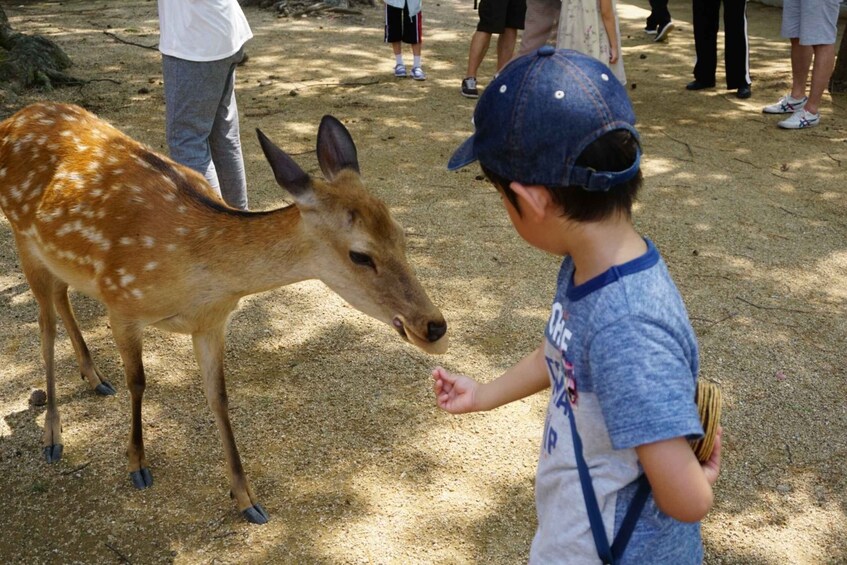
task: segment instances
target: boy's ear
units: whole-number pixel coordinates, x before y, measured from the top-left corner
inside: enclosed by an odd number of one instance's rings
[[[546,187],[542,185],[526,185],[513,181],[509,186],[517,195],[521,204],[521,210],[526,212],[533,220],[540,221],[546,216],[552,203],[551,195]]]

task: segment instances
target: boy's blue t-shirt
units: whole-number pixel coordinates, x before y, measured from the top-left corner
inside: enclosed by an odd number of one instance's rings
[[[643,255],[578,286],[573,285],[574,265],[567,256],[560,269],[557,291],[546,330],[545,352],[552,385],[536,480],[536,501],[539,525],[531,548],[531,564],[569,563],[599,563],[577,470],[567,409],[573,411],[610,545],[637,487],[635,481],[642,473],[634,447],[676,437],[697,438],[703,434],[695,401],[698,355],[697,343],[682,300],[655,246],[647,239],[648,251]],[[683,565],[703,562],[700,523],[681,523],[658,510],[651,493],[624,554],[622,563]]]

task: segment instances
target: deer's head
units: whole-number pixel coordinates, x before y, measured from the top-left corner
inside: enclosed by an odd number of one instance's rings
[[[291,194],[300,213],[307,241],[314,246],[310,253],[314,274],[356,309],[393,326],[403,338],[429,353],[442,353],[447,350],[446,323],[441,313],[432,303],[408,264],[405,253],[406,244],[403,229],[392,217],[385,204],[366,190],[360,178],[356,147],[347,129],[333,116],[324,116],[319,127],[317,142],[317,157],[325,179],[316,178],[303,171],[294,160],[270,141],[261,131],[257,130],[262,149],[272,168],[277,182]]]

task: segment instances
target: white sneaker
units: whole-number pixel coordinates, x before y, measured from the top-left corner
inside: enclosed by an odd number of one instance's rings
[[[414,80],[421,81],[426,80],[426,75],[423,70],[420,66],[414,66],[411,70],[411,76]]]
[[[776,114],[794,113],[798,110],[803,108],[807,100],[805,96],[799,99],[793,98],[790,93],[785,95],[777,102],[762,109],[763,113]]]
[[[407,75],[406,69],[404,65],[402,64],[397,64],[394,69],[394,76],[400,78],[406,77]]]
[[[802,129],[817,126],[820,121],[820,113],[816,114],[806,111],[804,107],[795,112],[788,118],[778,123],[778,126],[785,129]]]

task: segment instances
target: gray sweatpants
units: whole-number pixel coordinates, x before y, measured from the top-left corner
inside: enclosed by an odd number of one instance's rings
[[[228,58],[207,62],[194,62],[162,54],[162,61],[166,110],[166,137],[172,159],[201,173],[230,206],[241,209],[247,209],[246,179],[240,139],[239,120],[234,88],[236,66],[243,56],[243,49]]]

